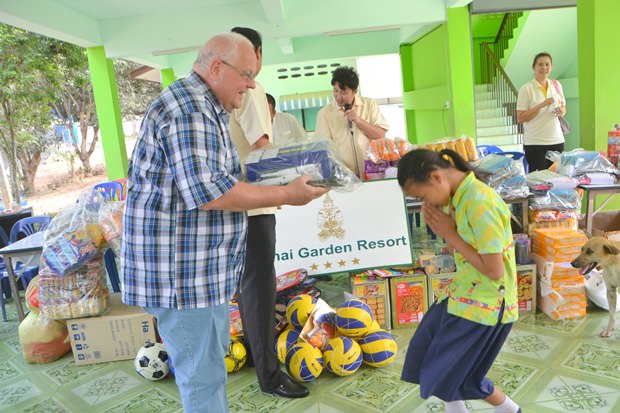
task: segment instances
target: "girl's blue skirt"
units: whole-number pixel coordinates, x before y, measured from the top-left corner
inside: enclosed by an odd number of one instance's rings
[[[499,314],[498,323],[494,326],[484,325],[447,313],[448,298],[438,304],[433,304],[422,320],[409,344],[401,378],[402,380],[420,385],[420,396],[425,399],[431,396],[435,396],[444,401],[469,400],[485,399],[493,393],[494,385],[486,376],[506,339],[512,327],[512,323],[506,324],[500,323],[504,310],[503,306]]]

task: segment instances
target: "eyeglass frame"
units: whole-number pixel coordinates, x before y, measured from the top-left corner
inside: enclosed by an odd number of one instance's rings
[[[223,59],[219,59],[223,64],[233,69],[242,77],[247,81],[251,82],[255,81],[255,79],[257,75],[243,70],[232,64]]]

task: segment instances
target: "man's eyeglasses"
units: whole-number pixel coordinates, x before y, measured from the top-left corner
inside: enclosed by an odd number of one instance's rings
[[[220,59],[221,62],[227,66],[231,67],[233,69],[242,77],[247,81],[250,82],[255,80],[256,75],[250,72],[245,71],[233,65],[222,59]]]

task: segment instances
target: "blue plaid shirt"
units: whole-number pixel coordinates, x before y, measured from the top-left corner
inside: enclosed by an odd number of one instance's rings
[[[229,116],[206,83],[193,70],[186,78],[176,81],[151,104],[142,123],[140,133],[129,164],[127,197],[123,225],[121,251],[121,265],[123,284],[122,300],[129,305],[185,309],[206,307],[227,302],[236,290],[244,264],[247,224],[246,212],[204,211],[199,207],[220,197],[237,183],[241,172],[239,159],[228,132]]]

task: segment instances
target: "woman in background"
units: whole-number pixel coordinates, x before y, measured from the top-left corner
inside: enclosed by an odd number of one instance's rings
[[[524,125],[524,152],[530,171],[548,169],[552,162],[545,157],[547,151],[563,152],[564,148],[564,138],[558,118],[566,113],[566,104],[561,84],[555,80],[550,80],[549,76],[552,70],[552,59],[549,53],[543,52],[536,55],[533,62],[534,79],[521,87],[518,94],[517,103],[517,120]]]

